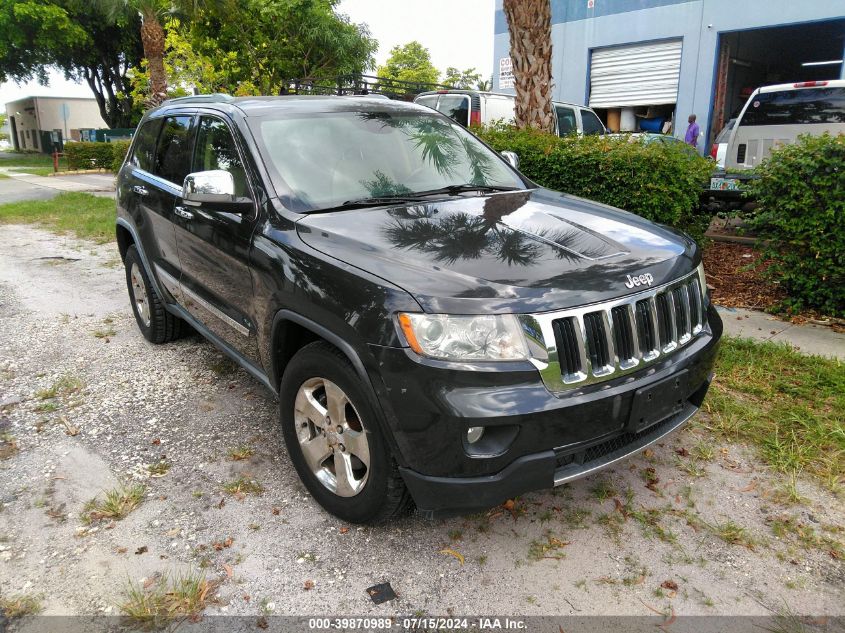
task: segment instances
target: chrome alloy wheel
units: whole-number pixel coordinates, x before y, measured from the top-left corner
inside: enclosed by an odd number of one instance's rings
[[[368,479],[370,462],[370,453],[367,437],[357,412],[348,397],[335,383],[323,378],[315,377],[304,382],[298,390],[294,406],[294,418],[297,436],[305,461],[315,476],[328,490],[341,497],[352,497],[362,491]]]
[[[149,327],[151,322],[150,311],[150,307],[145,284],[137,263],[133,263],[130,272],[130,277],[132,289],[132,297],[139,317],[145,327]]]

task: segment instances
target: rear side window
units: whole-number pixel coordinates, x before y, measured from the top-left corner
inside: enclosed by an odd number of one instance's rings
[[[577,130],[577,124],[574,110],[567,107],[557,106],[555,107],[558,124],[558,135],[563,136]]]
[[[805,89],[791,90],[757,94],[753,97],[740,121],[739,126],[815,124],[845,123],[845,88],[807,88]]]
[[[162,120],[160,119],[149,119],[138,130],[132,155],[129,161],[130,165],[146,171],[151,172],[154,163],[156,143]]]
[[[437,101],[438,95],[428,95],[426,96],[422,96],[415,99],[415,103],[421,105],[434,109],[435,109]]]
[[[598,134],[602,134],[605,132],[605,128],[598,117],[590,110],[581,109],[581,114],[583,130],[583,134],[587,135]]]
[[[158,144],[153,173],[171,182],[181,186],[186,175],[190,172],[191,162],[191,142],[192,116],[187,116],[165,117]]]
[[[466,127],[469,125],[469,112],[470,98],[464,95],[441,95],[437,108],[442,114],[450,117],[460,124]]]

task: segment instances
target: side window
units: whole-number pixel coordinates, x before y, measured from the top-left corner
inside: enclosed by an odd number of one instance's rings
[[[738,125],[742,126],[816,124],[845,123],[845,88],[811,88],[758,94],[748,106]]]
[[[605,128],[598,117],[590,110],[581,109],[581,114],[583,130],[583,134],[587,135],[596,134],[605,134]]]
[[[415,101],[416,104],[425,106],[434,109],[436,108],[437,101],[438,95],[429,95],[418,97]]]
[[[436,109],[443,114],[450,117],[458,123],[465,127],[469,126],[469,112],[470,98],[464,95],[442,95]]]
[[[557,106],[555,107],[558,124],[558,132],[559,136],[563,136],[576,130],[577,127],[575,113],[573,109],[567,107]]]
[[[161,119],[150,119],[143,124],[138,131],[132,155],[129,161],[130,165],[146,171],[151,172],[154,163],[156,142],[162,121]]]
[[[191,154],[191,142],[192,116],[176,116],[165,118],[159,140],[154,163],[153,173],[181,187],[186,175],[190,172]]]
[[[235,186],[235,196],[248,196],[245,171],[231,134],[225,123],[218,119],[211,117],[201,117],[197,133],[197,139],[192,171],[224,170],[232,174]]]

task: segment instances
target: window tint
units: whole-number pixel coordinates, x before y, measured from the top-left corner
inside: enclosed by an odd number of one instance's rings
[[[190,172],[191,154],[191,127],[192,117],[188,116],[165,117],[159,140],[155,160],[153,173],[181,187],[185,176]]]
[[[437,108],[441,113],[452,118],[457,122],[465,127],[469,125],[469,110],[470,98],[464,95],[441,95]]]
[[[577,127],[575,113],[573,109],[567,107],[557,106],[555,107],[558,124],[558,135],[563,136],[577,130]]]
[[[604,134],[605,128],[599,118],[590,110],[581,109],[581,113],[583,132],[585,135],[598,134]]]
[[[418,97],[415,101],[415,103],[434,109],[436,105],[438,95],[428,95],[426,96]]]
[[[791,90],[768,93],[761,93],[753,97],[739,124],[741,126],[834,123],[845,123],[845,88],[808,88],[810,89]]]
[[[229,130],[224,122],[218,119],[210,117],[201,117],[197,133],[196,147],[192,171],[224,170],[232,174],[235,186],[235,196],[248,196],[244,167],[236,148],[235,142]]]
[[[145,122],[137,132],[133,153],[129,161],[132,166],[151,172],[155,156],[156,142],[162,119],[150,119]]]

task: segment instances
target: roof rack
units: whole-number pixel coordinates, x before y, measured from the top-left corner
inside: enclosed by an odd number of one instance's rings
[[[230,95],[223,93],[211,93],[213,94],[191,95],[182,97],[178,97],[165,100],[161,105],[177,103],[199,103],[218,102],[222,101],[227,102],[231,101],[235,98]]]

